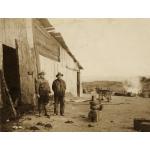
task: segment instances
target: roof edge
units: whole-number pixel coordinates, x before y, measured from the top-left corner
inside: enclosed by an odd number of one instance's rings
[[[42,24],[49,34],[55,38],[60,44],[67,52],[73,59],[75,63],[76,62],[79,68],[80,69],[84,69],[80,64],[78,60],[76,58],[72,53],[66,44],[61,34],[62,33],[56,32],[58,33],[55,33],[55,29],[53,25],[52,25],[48,19],[44,18],[38,18],[38,19]]]

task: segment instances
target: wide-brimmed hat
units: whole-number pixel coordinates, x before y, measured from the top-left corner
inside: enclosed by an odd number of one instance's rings
[[[39,75],[45,75],[45,73],[46,72],[42,71],[37,74]]]
[[[63,74],[59,72],[58,72],[56,76],[56,77],[61,76],[63,76]]]

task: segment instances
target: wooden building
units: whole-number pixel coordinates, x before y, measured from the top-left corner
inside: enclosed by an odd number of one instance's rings
[[[62,37],[60,33],[55,33],[54,28],[50,23],[48,19],[0,19],[0,70],[3,70],[5,79],[10,93],[18,93],[20,96],[20,100],[22,104],[37,104],[35,96],[35,80],[37,76],[40,71],[46,71],[46,77],[52,86],[52,82],[56,77],[57,72],[62,72],[64,75],[64,79],[67,85],[67,92],[71,93],[75,96],[80,96],[80,90],[81,92],[80,83],[80,70],[83,69],[82,67],[73,55],[67,46]],[[3,104],[2,91],[2,86],[1,84],[0,93],[0,108]]]

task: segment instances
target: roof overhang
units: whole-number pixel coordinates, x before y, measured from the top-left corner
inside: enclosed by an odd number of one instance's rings
[[[75,57],[71,52],[67,45],[66,44],[61,34],[61,33],[55,31],[55,29],[48,19],[42,18],[37,19],[40,21],[45,30],[47,30],[47,32],[53,36],[60,44],[67,52],[72,58],[74,61],[75,62],[76,62],[79,68],[79,69],[83,69],[83,68]]]

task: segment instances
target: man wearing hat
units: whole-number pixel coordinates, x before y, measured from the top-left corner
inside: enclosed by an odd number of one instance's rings
[[[60,102],[60,115],[63,116],[64,116],[64,108],[65,104],[64,99],[66,87],[66,84],[64,80],[62,80],[62,78],[63,74],[59,72],[58,72],[57,76],[56,74],[57,79],[53,81],[52,88],[54,92],[54,102],[55,100],[54,107],[54,114],[57,115],[58,115],[58,105]]]
[[[47,105],[49,102],[50,93],[51,93],[50,87],[48,81],[45,79],[44,74],[45,76],[45,71],[44,73],[43,71],[38,74],[39,75],[38,84],[37,95],[38,93],[38,105],[39,115],[40,117],[42,107],[43,107],[45,112],[45,116],[48,116],[47,109]]]

